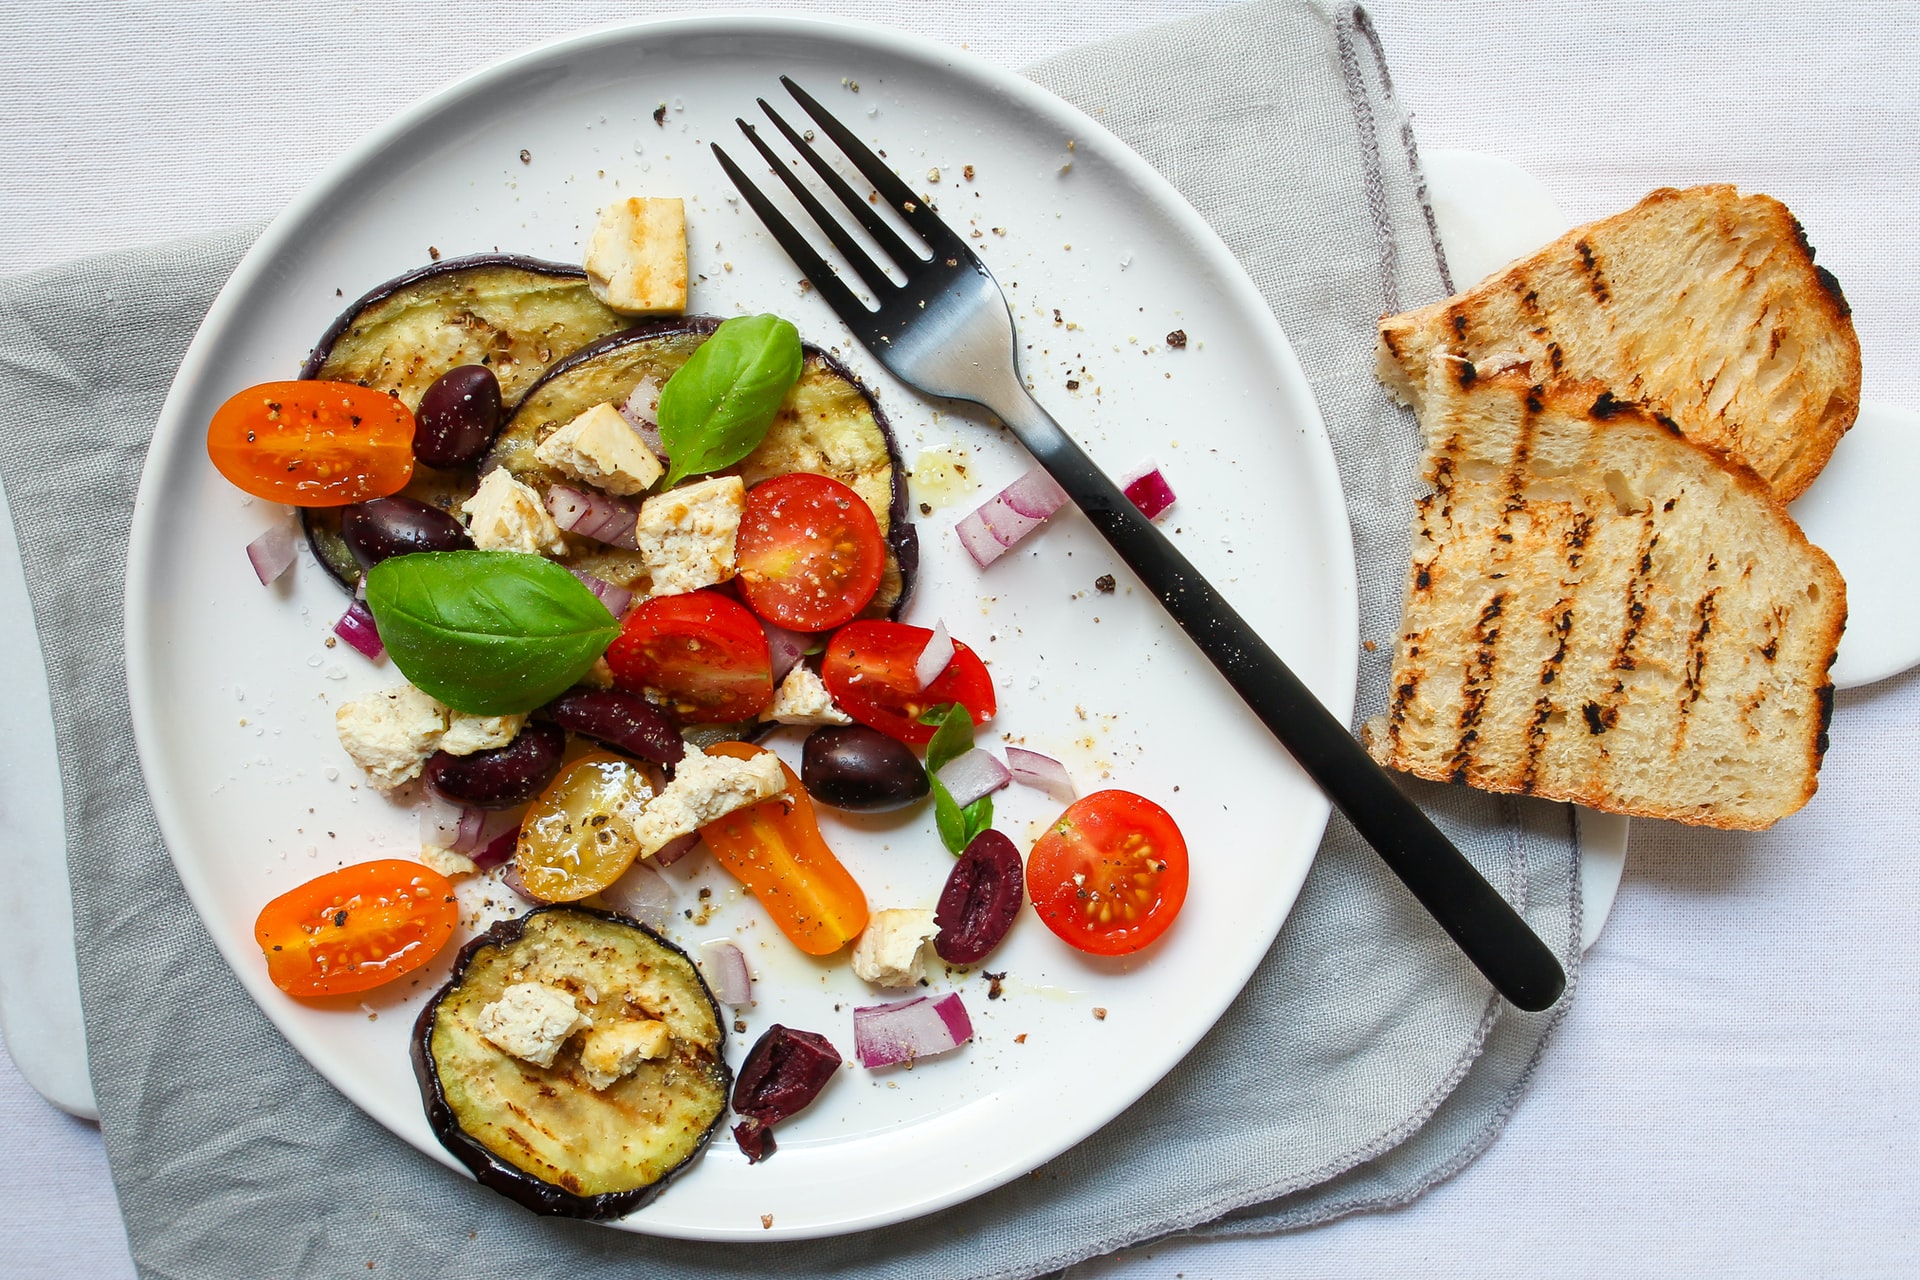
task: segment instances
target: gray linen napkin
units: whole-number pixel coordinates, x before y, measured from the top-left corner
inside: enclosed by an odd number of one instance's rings
[[[538,1219],[417,1154],[340,1097],[283,1042],[219,960],[166,858],[135,762],[120,655],[124,536],[141,459],[168,380],[201,316],[255,232],[247,230],[85,261],[0,283],[0,451],[53,690],[92,1068],[110,1158],[135,1259],[146,1277],[513,1274],[579,1280],[645,1271],[656,1276],[1026,1277],[1171,1232],[1242,1233],[1285,1228],[1409,1199],[1469,1161],[1496,1135],[1558,1018],[1506,1009],[1345,824],[1336,818],[1281,939],[1216,1029],[1178,1068],[1108,1127],[1026,1179],[930,1218],[832,1241],[727,1247],[637,1237],[585,1224]],[[1335,444],[1359,560],[1362,635],[1386,643],[1395,633],[1417,452],[1416,430],[1371,379],[1372,322],[1381,312],[1427,301],[1447,289],[1408,131],[1365,14],[1285,0],[1225,11],[1078,52],[1035,68],[1035,79],[1089,110],[1160,168],[1227,240],[1278,313],[1311,379]],[[1574,970],[1578,960],[1577,847],[1569,809],[1425,786],[1419,798]],[[1360,714],[1383,704],[1389,644],[1361,656]]]

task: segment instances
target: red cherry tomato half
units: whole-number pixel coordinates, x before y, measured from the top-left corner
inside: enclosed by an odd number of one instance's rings
[[[771,655],[764,630],[753,614],[735,600],[716,592],[705,590],[650,599],[625,615],[621,632],[605,653],[618,687],[635,694],[649,688],[669,698],[671,712],[685,723],[728,723],[751,719],[772,704]]]
[[[1051,930],[1074,947],[1093,954],[1120,955],[1140,950],[1162,935],[1179,913],[1187,892],[1189,868],[1187,848],[1173,817],[1155,803],[1130,792],[1110,790],[1090,794],[1073,803],[1037,842],[1025,866],[1029,894],[1038,914]]]
[[[737,585],[754,613],[779,626],[801,632],[827,631],[851,620],[869,603],[880,583],[885,563],[885,544],[871,509],[852,488],[828,476],[795,471],[764,481],[749,492],[736,543]]]
[[[339,506],[391,495],[405,487],[412,475],[415,417],[405,404],[384,392],[354,384],[316,381],[262,383],[232,396],[213,416],[208,431],[208,453],[218,471],[235,486],[257,497],[303,507]]]
[[[823,662],[822,677],[836,703],[857,721],[908,744],[925,744],[936,729],[919,721],[924,712],[944,704],[963,704],[976,725],[983,724],[997,711],[994,687],[984,664],[972,650],[956,640],[954,657],[945,671],[924,689],[920,689],[915,665],[934,632],[927,629],[889,621],[865,620],[844,625],[831,639]]]
[[[441,874],[410,860],[381,860],[346,867],[316,878],[269,902],[257,918],[255,934],[274,984],[290,996],[309,997],[359,992],[386,983],[427,963],[447,944],[458,921],[458,910],[451,883]]]

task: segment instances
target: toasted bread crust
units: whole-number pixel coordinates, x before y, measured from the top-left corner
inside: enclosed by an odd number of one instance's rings
[[[1436,358],[1421,389],[1430,493],[1418,502],[1406,603],[1386,714],[1366,725],[1366,745],[1382,764],[1426,778],[1581,803],[1597,809],[1724,828],[1763,829],[1802,806],[1814,793],[1833,698],[1828,673],[1845,622],[1845,587],[1829,557],[1808,542],[1762,477],[1721,451],[1683,436],[1671,421],[1591,380],[1536,383],[1517,371],[1483,374],[1470,361]]]
[[[1416,409],[1427,360],[1439,351],[1459,355],[1483,368],[1524,367],[1535,382],[1565,377],[1598,379],[1622,399],[1642,399],[1673,419],[1687,436],[1737,458],[1759,473],[1782,502],[1793,500],[1813,482],[1857,414],[1861,382],[1860,350],[1844,295],[1832,273],[1815,265],[1804,231],[1785,205],[1767,195],[1742,195],[1730,184],[1654,191],[1631,209],[1570,232],[1461,294],[1422,309],[1381,320],[1377,353],[1382,381]]]

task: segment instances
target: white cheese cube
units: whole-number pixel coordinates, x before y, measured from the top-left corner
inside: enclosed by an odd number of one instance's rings
[[[476,1029],[487,1040],[505,1053],[542,1067],[550,1067],[564,1042],[576,1031],[592,1023],[580,1014],[573,997],[563,990],[537,982],[520,982],[506,987],[499,999],[483,1007],[476,1020]]]
[[[681,761],[674,766],[674,779],[648,804],[632,828],[640,847],[640,858],[648,857],[673,840],[738,809],[772,798],[786,790],[786,777],[777,755],[764,751],[747,760],[708,755],[690,743]]]
[[[473,495],[460,509],[469,516],[468,532],[477,549],[560,555],[566,549],[564,540],[536,491],[513,477],[504,467],[497,467],[484,477]]]
[[[485,716],[451,710],[449,728],[438,744],[439,749],[456,756],[466,756],[480,751],[497,749],[509,745],[518,734],[528,718],[525,713]]]
[[[678,595],[714,585],[734,576],[736,540],[745,504],[745,484],[738,476],[722,476],[687,484],[647,499],[641,507],[636,530],[638,552],[651,578],[650,596]]]
[[[606,493],[625,496],[646,492],[664,473],[664,465],[615,406],[606,402],[590,408],[549,435],[534,451],[538,460]]]
[[[611,309],[630,314],[655,314],[684,312],[687,300],[688,263],[684,201],[679,198],[634,197],[616,201],[601,212],[583,263],[591,290]]]
[[[776,690],[774,701],[760,716],[760,720],[800,726],[850,725],[853,721],[851,717],[835,705],[820,676],[802,663],[793,667]]]
[[[580,1062],[590,1086],[597,1091],[605,1089],[633,1071],[643,1062],[666,1055],[671,1045],[671,1037],[665,1022],[648,1020],[624,1020],[592,1029],[581,1040]]]
[[[374,787],[386,791],[418,776],[447,729],[449,710],[443,704],[408,683],[349,702],[336,710],[336,732],[346,753],[367,772]]]
[[[477,864],[470,858],[451,850],[423,844],[419,861],[449,879],[464,875],[473,874],[478,871]]]
[[[851,966],[858,977],[880,988],[902,988],[917,984],[923,975],[923,951],[925,942],[937,933],[933,911],[917,909],[886,909],[873,913],[852,954]]]

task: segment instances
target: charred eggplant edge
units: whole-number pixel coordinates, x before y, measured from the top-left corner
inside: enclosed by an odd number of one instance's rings
[[[720,1038],[714,1059],[724,1081],[723,1096],[731,1097],[733,1074],[725,1059],[727,1021],[698,967],[682,948],[636,919],[567,902],[537,907],[518,917],[500,921],[464,945],[446,982],[422,1010],[415,1022],[410,1042],[410,1054],[430,1127],[441,1143],[472,1172],[479,1183],[538,1214],[592,1220],[620,1218],[647,1205],[700,1156],[723,1126],[730,1110],[723,1105],[686,1159],[648,1186],[582,1197],[527,1173],[499,1157],[461,1128],[444,1093],[430,1045],[440,1003],[461,984],[473,959],[486,947],[511,945],[523,937],[529,920],[552,911],[571,912],[634,928],[686,961],[713,1011]]]

